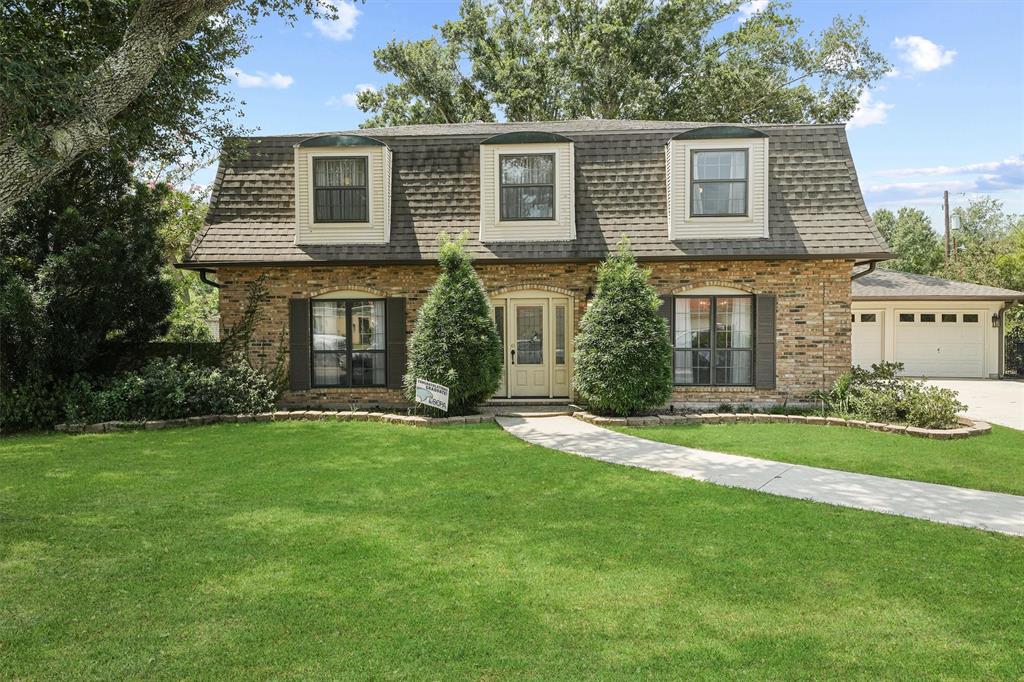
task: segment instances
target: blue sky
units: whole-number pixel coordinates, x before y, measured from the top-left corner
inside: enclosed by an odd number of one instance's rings
[[[1010,211],[1024,212],[1024,1],[953,2],[842,2],[795,0],[790,11],[803,20],[804,31],[822,30],[835,15],[864,15],[872,44],[889,58],[896,70],[868,93],[847,129],[869,210],[914,206],[927,211],[936,229],[941,229],[941,190],[950,189],[952,206],[966,204],[970,197],[984,192],[1002,199]],[[365,116],[354,107],[354,93],[361,87],[380,87],[387,79],[372,67],[372,51],[392,39],[419,39],[433,35],[433,26],[457,15],[457,0],[374,0],[353,4],[340,0],[338,21],[317,23],[303,16],[293,27],[275,17],[264,19],[256,28],[252,51],[238,62],[232,88],[244,103],[244,124],[266,134],[337,130],[356,127]],[[198,182],[212,180],[213,168],[198,173]],[[747,9],[754,12],[763,0],[754,0]]]

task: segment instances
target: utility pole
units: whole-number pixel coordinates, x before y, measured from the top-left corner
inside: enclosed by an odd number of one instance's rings
[[[943,194],[944,214],[945,246],[945,259],[948,264],[951,252],[951,237],[950,222],[949,199],[949,193],[947,189]]]

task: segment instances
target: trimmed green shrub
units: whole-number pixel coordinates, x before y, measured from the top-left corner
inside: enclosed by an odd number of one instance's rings
[[[456,241],[452,241],[447,234],[442,234],[439,252],[440,274],[420,309],[410,341],[407,370],[404,380],[406,393],[411,401],[415,396],[415,380],[420,378],[449,387],[449,415],[468,414],[494,395],[500,385],[503,352],[488,296],[467,255],[462,247],[469,233],[465,233]]]
[[[671,349],[666,322],[658,313],[660,302],[655,290],[649,285],[650,270],[639,268],[629,249],[628,239],[622,238],[617,251],[599,266],[596,295],[581,321],[575,344],[573,381],[577,395],[595,413],[623,416],[639,413],[664,404],[672,394]]]
[[[869,421],[904,424],[924,428],[953,428],[957,426],[956,415],[967,408],[957,400],[957,393],[949,389],[928,386],[922,381],[900,376],[903,369],[902,363],[883,362],[872,366],[870,370],[855,367],[838,377],[831,389],[816,396],[822,403],[824,415],[861,419]]]
[[[82,382],[68,397],[65,408],[68,421],[90,423],[113,420],[130,421],[179,418],[217,414],[247,414],[271,410],[276,402],[277,393],[268,377],[252,367],[240,356],[232,356],[220,367],[207,366],[176,358],[160,358],[149,361],[140,371],[121,374],[98,387],[92,387]]]

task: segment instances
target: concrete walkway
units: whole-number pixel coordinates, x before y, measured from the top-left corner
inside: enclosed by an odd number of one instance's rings
[[[1024,537],[1024,497],[963,488],[839,471],[714,452],[655,442],[615,432],[566,416],[549,417],[498,417],[497,421],[508,432],[530,443],[607,462],[633,466],[727,486],[739,487],[777,495],[976,528]]]

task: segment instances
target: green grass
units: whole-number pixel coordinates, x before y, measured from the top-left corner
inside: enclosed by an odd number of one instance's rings
[[[723,679],[926,678],[1020,679],[1024,672],[1024,540],[1007,536],[730,489],[580,458],[520,443],[492,425],[423,430],[386,424],[284,422],[100,435],[21,437],[0,441],[0,677],[7,679],[244,679],[719,678]]]
[[[680,425],[657,427],[622,427],[615,430],[651,440],[709,450],[862,473],[1024,495],[1024,432],[997,426],[987,435],[958,440],[941,441],[849,428],[794,424],[732,424],[728,425]]]

